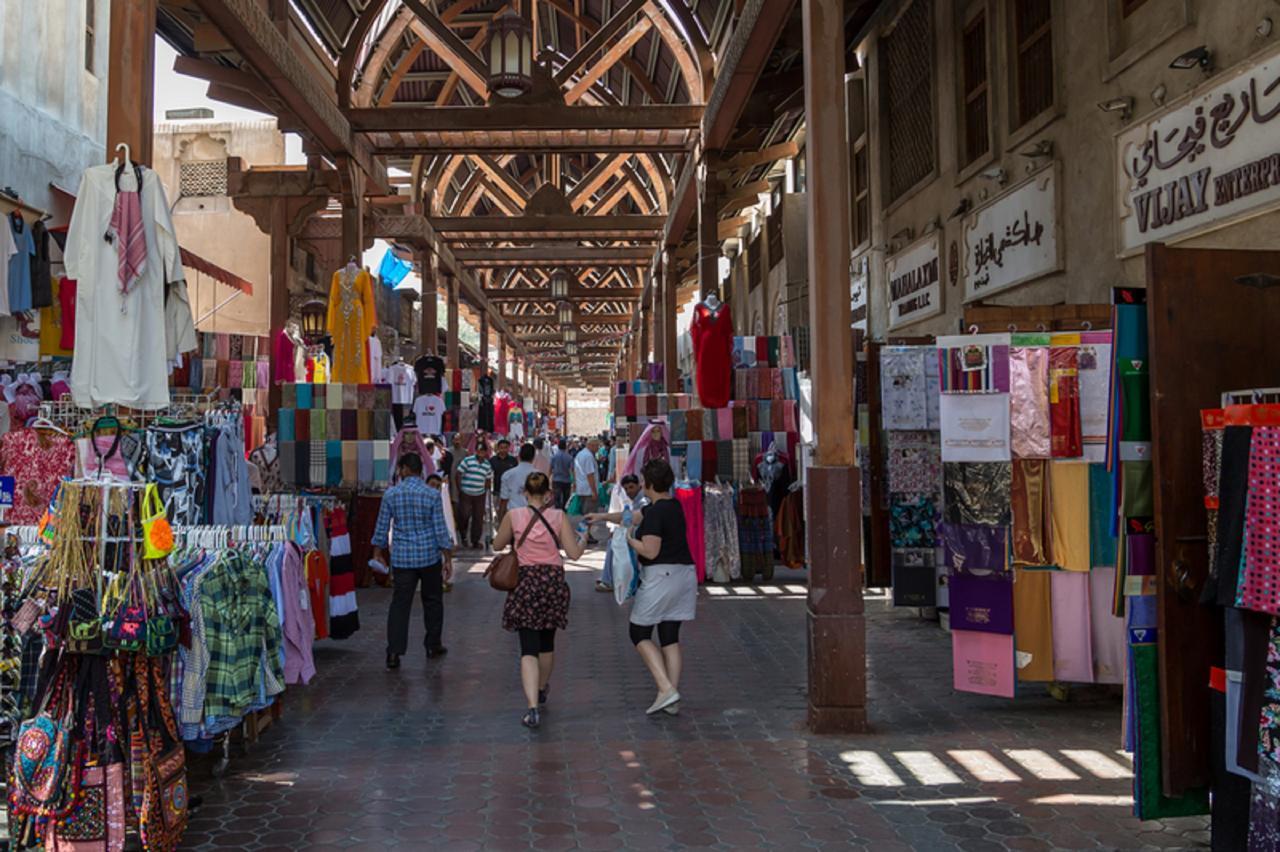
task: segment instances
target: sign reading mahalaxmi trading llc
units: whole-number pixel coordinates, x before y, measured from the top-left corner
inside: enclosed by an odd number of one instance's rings
[[[893,329],[937,315],[943,310],[940,274],[940,233],[936,232],[919,240],[899,253],[888,258],[886,262],[886,277],[889,293],[889,329]]]
[[[1118,227],[1118,248],[1121,255],[1135,253],[1147,242],[1183,239],[1275,207],[1280,201],[1280,122],[1280,56],[1274,48],[1265,55],[1249,61],[1203,85],[1160,112],[1122,131],[1116,138]]]

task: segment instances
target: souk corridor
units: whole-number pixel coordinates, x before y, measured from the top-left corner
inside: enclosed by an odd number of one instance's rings
[[[224,774],[214,778],[212,760],[191,765],[191,789],[204,803],[191,819],[184,849],[407,849],[462,850],[756,849],[999,850],[1198,848],[1208,840],[1207,817],[1141,822],[1132,817],[1132,763],[1120,749],[1119,698],[1106,692],[1073,692],[1065,703],[1035,691],[1013,703],[952,690],[950,643],[945,633],[872,593],[867,599],[870,736],[816,737],[805,733],[805,574],[780,570],[771,584],[704,587],[696,620],[688,628],[681,715],[645,717],[653,686],[626,638],[626,610],[591,588],[600,565],[599,550],[568,571],[573,597],[569,630],[560,637],[548,711],[538,731],[522,728],[515,639],[499,628],[502,596],[487,587],[480,562],[458,561],[460,576],[445,600],[445,657],[428,661],[421,649],[420,604],[415,603],[409,654],[397,672],[383,668],[387,589],[360,590],[361,630],[346,643],[316,643],[318,674],[309,686],[289,690],[281,721],[245,751],[235,747]]]

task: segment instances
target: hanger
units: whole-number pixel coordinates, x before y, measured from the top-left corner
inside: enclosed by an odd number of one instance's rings
[[[115,146],[115,152],[118,154],[123,151],[124,157],[123,163],[119,163],[126,166],[132,163],[130,147],[128,143],[122,142]]]

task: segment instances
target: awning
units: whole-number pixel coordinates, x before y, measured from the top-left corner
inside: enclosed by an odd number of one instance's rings
[[[196,270],[247,295],[252,295],[253,291],[252,283],[222,268],[198,255],[186,248],[180,246],[180,254],[183,265]],[[73,192],[51,181],[50,187],[74,201],[76,197]]]
[[[184,266],[194,269],[219,281],[247,295],[252,295],[253,291],[252,283],[218,266],[187,249],[180,247],[181,259]]]

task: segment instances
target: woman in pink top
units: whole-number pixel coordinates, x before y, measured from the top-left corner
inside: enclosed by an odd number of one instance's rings
[[[521,722],[528,728],[540,726],[540,707],[546,704],[550,677],[553,669],[555,630],[567,628],[571,591],[565,579],[561,549],[571,560],[580,558],[584,549],[566,514],[548,505],[552,502],[551,485],[546,473],[534,472],[528,476],[523,490],[529,507],[513,509],[504,516],[493,543],[494,550],[498,552],[514,541],[519,564],[518,586],[508,594],[503,613],[503,629],[518,632],[521,658],[521,680],[529,707]]]

